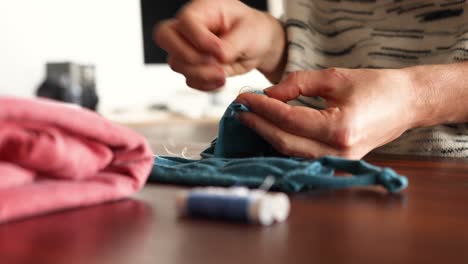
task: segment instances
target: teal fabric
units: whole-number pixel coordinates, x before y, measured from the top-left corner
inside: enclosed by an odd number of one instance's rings
[[[150,176],[150,181],[188,185],[215,186],[226,186],[240,185],[255,188],[259,187],[268,175],[275,178],[273,189],[286,192],[295,192],[326,188],[331,189],[358,186],[379,185],[384,187],[391,192],[398,192],[405,188],[408,183],[405,177],[400,176],[389,168],[380,168],[369,164],[363,161],[347,160],[336,157],[325,157],[311,161],[288,158],[274,157],[230,158],[207,158],[200,160],[191,160],[175,157],[159,157],[155,159],[153,169]],[[335,169],[350,172],[354,176],[335,176]]]
[[[178,157],[169,157],[159,156],[155,157],[154,165],[149,178],[149,182],[157,182],[198,186],[227,186],[240,185],[255,188],[259,187],[267,176],[273,176],[275,181],[272,189],[287,192],[298,192],[325,188],[330,189],[360,186],[379,185],[394,193],[402,190],[408,186],[407,179],[388,168],[382,168],[371,165],[361,160],[348,160],[336,157],[325,157],[314,160],[310,160],[288,157],[280,154],[269,144],[251,129],[243,125],[236,117],[236,113],[240,111],[250,111],[243,105],[234,103],[229,106],[221,120],[219,126],[218,138],[213,141],[210,147],[201,153],[202,160],[191,160]],[[351,176],[335,176],[335,169],[353,174]]]
[[[213,141],[210,148],[201,153],[202,157],[234,158],[239,158],[257,156],[285,156],[278,152],[266,141],[252,130],[241,123],[236,117],[236,113],[249,111],[248,108],[241,104],[236,103],[232,103],[225,112],[220,122],[218,131],[218,138]]]

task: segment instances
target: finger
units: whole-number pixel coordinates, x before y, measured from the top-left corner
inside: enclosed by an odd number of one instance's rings
[[[221,41],[215,33],[211,31],[205,20],[202,16],[203,12],[195,12],[194,9],[189,8],[185,8],[178,14],[177,18],[179,23],[178,26],[178,30],[182,35],[186,39],[196,48],[204,53],[214,55],[219,61],[223,57],[222,52],[222,45]]]
[[[247,36],[252,33],[250,33],[248,28],[244,27],[236,26],[229,32],[225,35],[221,37],[222,43],[223,43],[223,47],[221,55],[221,62],[227,64],[231,64],[237,61],[245,59],[249,57],[248,51],[253,50],[252,43],[245,40],[252,39],[256,39],[258,36]]]
[[[281,153],[289,156],[309,158],[312,159],[328,155],[340,155],[339,151],[336,150],[327,145],[314,140],[301,137],[287,132],[276,126],[267,120],[253,113],[245,112],[239,114],[239,118],[242,123],[254,130],[277,150]]]
[[[212,90],[220,87],[224,85],[226,80],[226,77],[222,66],[220,66],[217,62],[213,61],[206,64],[198,65],[194,65],[187,63],[180,59],[172,56],[167,59],[171,68],[171,69],[182,74],[186,77],[188,85],[193,88],[206,91],[207,90]]]
[[[253,112],[284,130],[299,136],[312,139],[332,145],[340,145],[338,141],[336,125],[339,118],[340,111],[335,108],[329,108],[325,110],[317,110],[312,108],[292,106],[273,98],[259,94],[249,93],[243,93],[235,101],[245,105]]]
[[[171,55],[176,57],[181,58],[191,64],[198,64],[207,62],[211,56],[202,53],[196,50],[190,43],[186,41],[176,29],[177,22],[174,20],[168,20],[170,21],[163,22],[159,25],[155,27],[154,40],[160,47],[166,51]]]
[[[188,79],[187,77],[186,82],[187,86],[202,91],[213,91],[218,89],[224,86],[225,82],[225,81],[219,83],[209,82],[204,82],[203,80],[197,79]]]
[[[347,76],[347,70],[341,69],[330,68],[323,70],[300,71],[291,73],[285,81],[280,82],[280,83],[269,88],[265,89],[265,93],[269,96],[285,102],[295,99],[301,95],[312,97],[313,96],[320,96],[329,99],[334,99],[335,93],[350,87],[351,83],[350,79]]]
[[[248,60],[244,61],[240,61],[229,64],[225,64],[224,67],[225,74],[228,76],[234,76],[246,73],[250,71],[254,68],[255,68],[255,62],[252,60]]]

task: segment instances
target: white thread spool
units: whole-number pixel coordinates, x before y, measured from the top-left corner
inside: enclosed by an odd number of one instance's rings
[[[288,197],[288,196],[283,193],[276,193],[278,194],[273,194],[271,198],[272,199],[274,200],[273,205],[273,215],[274,219],[278,222],[282,222],[286,220],[289,215],[290,211],[290,201]]]
[[[262,195],[254,198],[255,199],[254,201],[249,208],[249,213],[248,211],[249,219],[250,221],[256,223],[267,226],[273,224],[274,220],[273,213],[273,208],[271,200],[266,196]]]

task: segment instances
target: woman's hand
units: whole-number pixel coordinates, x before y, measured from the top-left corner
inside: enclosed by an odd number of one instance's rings
[[[299,157],[312,158],[328,155],[334,155],[357,159],[362,157],[370,151],[397,138],[405,131],[415,126],[418,119],[418,106],[423,105],[424,98],[416,96],[411,77],[405,70],[343,69],[331,68],[326,70],[297,72],[292,74],[284,81],[264,91],[268,96],[256,94],[241,94],[236,101],[244,104],[250,108],[251,112],[239,114],[240,120],[246,125],[252,128],[269,142],[280,152],[287,155]],[[327,109],[321,110],[299,106],[291,106],[285,103],[296,98],[300,95],[309,96],[321,96],[327,100]]]
[[[154,38],[156,43],[169,53],[168,62],[173,70],[185,75],[188,86],[202,90],[214,90],[224,85],[226,77],[246,73],[256,67],[272,81],[278,81],[284,66],[285,40],[285,33],[279,21],[267,14],[251,8],[239,1],[229,0],[194,0],[188,4],[177,14],[176,18],[164,21],[155,28]]]

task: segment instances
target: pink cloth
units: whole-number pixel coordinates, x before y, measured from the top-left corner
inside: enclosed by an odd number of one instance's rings
[[[85,206],[126,197],[142,188],[151,169],[153,158],[150,148],[143,137],[127,128],[116,125],[94,113],[85,109],[73,106],[42,99],[24,99],[8,97],[0,97],[0,222],[41,214],[63,209]]]

